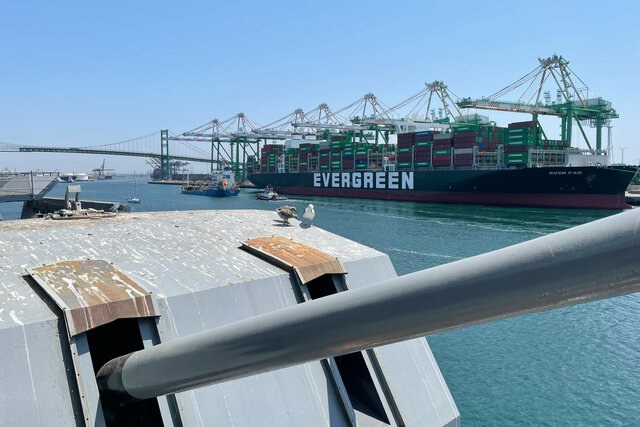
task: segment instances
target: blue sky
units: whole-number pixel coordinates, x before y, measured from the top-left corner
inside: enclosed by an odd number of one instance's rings
[[[640,8],[636,2],[465,2],[255,2],[1,2],[0,7],[0,141],[20,144],[77,146],[110,143],[155,132],[164,127],[179,133],[216,117],[225,119],[241,111],[263,125],[300,107],[308,111],[323,101],[339,109],[370,91],[390,106],[420,90],[425,82],[443,79],[458,96],[480,97],[497,91],[537,66],[537,58],[559,53],[570,61],[572,69],[599,95],[612,101],[621,116],[614,123],[614,146],[625,147],[625,162],[640,163],[640,142],[637,137],[640,109],[637,79],[640,74]],[[89,171],[103,161],[101,156],[0,153],[0,167]],[[142,159],[108,157],[107,164],[123,172],[148,169]],[[528,117],[488,114],[502,125]],[[614,150],[616,160],[620,160],[620,150]],[[548,125],[557,130],[557,121]]]

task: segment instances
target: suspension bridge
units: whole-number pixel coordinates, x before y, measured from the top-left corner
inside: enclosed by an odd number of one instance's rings
[[[90,154],[143,157],[151,159],[151,164],[160,169],[162,179],[170,179],[175,161],[209,163],[211,172],[227,165],[234,170],[237,179],[246,179],[246,164],[248,156],[258,156],[261,143],[290,139],[295,135],[314,135],[329,140],[332,133],[350,133],[364,140],[375,137],[375,142],[389,142],[390,133],[410,132],[412,123],[444,124],[468,121],[474,115],[462,114],[469,109],[488,109],[532,114],[534,121],[541,115],[555,115],[562,119],[562,139],[571,142],[572,124],[575,120],[587,144],[591,148],[582,124],[596,128],[596,150],[601,149],[602,127],[611,127],[610,119],[619,117],[609,102],[596,96],[573,71],[562,57],[556,55],[539,61],[539,65],[524,76],[487,98],[475,99],[458,97],[441,81],[428,82],[421,91],[390,107],[381,102],[372,92],[335,111],[324,102],[306,113],[300,108],[264,126],[250,119],[242,112],[224,120],[214,119],[188,131],[177,134],[168,130],[164,130],[140,137],[108,144],[78,147],[58,146],[37,146],[0,143],[0,152],[38,152]],[[557,99],[552,102],[550,90],[543,92],[543,86],[550,76],[556,84]],[[515,92],[520,95],[515,102],[500,100],[504,95]],[[575,85],[572,75],[584,86],[580,87]],[[524,86],[524,92],[518,92]]]

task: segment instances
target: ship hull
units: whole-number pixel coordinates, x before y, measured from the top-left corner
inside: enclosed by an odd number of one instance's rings
[[[604,209],[625,209],[630,207],[625,201],[625,190],[633,175],[629,170],[603,167],[550,167],[501,170],[424,170],[391,172],[371,171],[335,171],[291,173],[257,173],[249,175],[249,179],[257,186],[273,186],[276,191],[284,194],[377,199],[441,203],[561,208]]]

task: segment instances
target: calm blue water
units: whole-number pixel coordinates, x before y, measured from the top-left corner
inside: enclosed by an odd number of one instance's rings
[[[640,293],[548,312],[518,317],[432,336],[429,342],[466,425],[640,425]],[[302,210],[311,201],[317,213],[315,225],[388,253],[398,273],[403,274],[511,245],[603,217],[615,212],[476,207],[312,197],[300,197],[286,202]],[[282,203],[257,201],[252,190],[243,190],[237,198],[211,198],[180,194],[178,186],[150,185],[139,179],[136,187],[143,203],[133,206],[134,211],[206,209],[274,209]],[[133,194],[133,179],[82,183],[83,197],[104,200],[124,200]],[[0,212],[5,219],[18,218],[21,204],[0,204]],[[56,197],[64,195],[65,185],[60,184],[49,194]]]

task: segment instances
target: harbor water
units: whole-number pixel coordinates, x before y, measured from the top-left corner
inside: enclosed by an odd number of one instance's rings
[[[463,425],[640,425],[640,293],[567,308],[508,319],[431,336],[428,340],[461,414]],[[286,202],[259,201],[255,197],[255,190],[243,189],[238,197],[216,198],[181,194],[178,186],[151,185],[138,178],[137,191],[142,203],[132,206],[132,212],[203,209],[261,209],[272,210],[284,204],[296,206],[300,215],[308,203],[314,203],[316,214],[314,225],[375,248],[389,255],[399,275],[434,266],[504,247],[604,217],[617,212],[486,207],[463,205],[440,205],[419,203],[313,197],[295,197]],[[124,202],[134,191],[133,178],[81,183],[82,198]],[[0,204],[0,212],[5,220],[19,218],[21,206],[18,202]],[[66,184],[58,184],[49,195],[59,197],[64,195]]]

